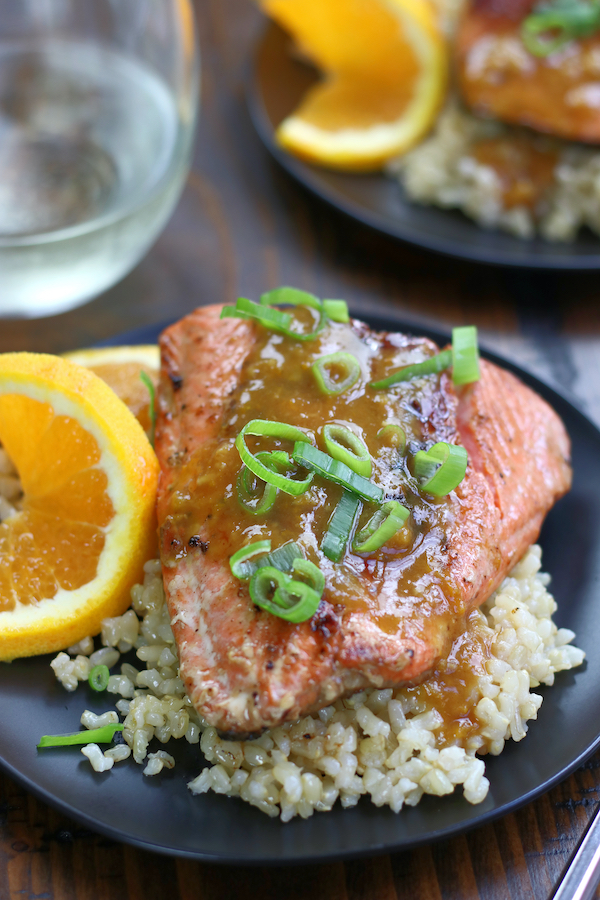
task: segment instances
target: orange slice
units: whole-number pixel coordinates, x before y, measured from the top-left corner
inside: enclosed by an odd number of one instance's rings
[[[340,169],[368,171],[381,168],[387,160],[406,151],[421,139],[433,123],[445,95],[448,66],[446,44],[438,26],[435,10],[428,0],[261,0],[261,8],[293,36],[299,48],[323,73],[323,81],[308,91],[299,107],[279,125],[276,134],[278,142],[287,150],[309,161]]]
[[[43,354],[15,353],[0,355],[0,442],[18,470],[24,493],[22,511],[0,523],[0,660],[59,650],[99,631],[102,618],[121,614],[130,603],[129,589],[140,579],[144,562],[155,552],[156,532],[154,507],[158,470],[157,459],[139,423],[113,392],[97,375],[64,359]]]
[[[134,345],[84,349],[67,353],[62,356],[70,361],[88,368],[105,381],[134,414],[148,435],[151,431],[149,391],[140,376],[142,371],[147,374],[156,389],[158,381],[160,362],[160,353],[157,345]]]

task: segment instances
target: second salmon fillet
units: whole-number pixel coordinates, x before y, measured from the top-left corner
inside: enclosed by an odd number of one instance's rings
[[[558,417],[546,403],[511,374],[482,360],[480,382],[456,389],[448,372],[417,378],[378,392],[369,385],[395,369],[427,358],[439,350],[430,340],[372,331],[361,322],[329,323],[313,341],[300,341],[246,320],[220,318],[221,306],[199,308],[161,335],[162,366],[156,448],[162,470],[158,503],[164,583],[181,662],[181,675],[194,705],[223,735],[249,737],[367,687],[388,687],[420,679],[446,654],[471,609],[485,601],[538,535],[545,514],[570,485],[569,440]],[[269,514],[254,516],[239,503],[236,486],[242,465],[234,440],[246,422],[258,418],[287,423],[309,431],[319,443],[325,423],[350,427],[368,446],[372,462],[371,481],[412,511],[404,527],[385,545],[370,554],[347,551],[337,563],[328,559],[319,547],[343,488],[317,476],[301,498],[280,491]],[[311,620],[294,625],[252,604],[246,582],[232,576],[229,559],[241,547],[270,538],[273,547],[295,540],[326,577],[321,603]],[[438,499],[422,492],[411,472],[413,454],[440,441],[463,445],[470,456],[466,476],[456,490]],[[327,394],[319,388],[312,367],[315,360],[334,353],[351,354],[360,364],[360,377],[347,391]],[[404,452],[388,442],[385,424],[399,426],[407,438]],[[285,446],[256,439],[253,452]],[[364,508],[358,527],[373,513]]]

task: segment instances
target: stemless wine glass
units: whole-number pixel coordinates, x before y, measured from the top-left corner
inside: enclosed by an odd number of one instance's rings
[[[191,0],[12,0],[0,3],[0,316],[41,316],[61,312],[85,302],[119,280],[138,262],[162,229],[180,194],[189,165],[198,98],[198,60]]]

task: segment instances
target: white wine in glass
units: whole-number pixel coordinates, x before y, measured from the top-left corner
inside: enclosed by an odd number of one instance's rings
[[[21,0],[7,12],[0,7],[0,317],[43,316],[65,311],[92,298],[122,278],[141,258],[159,234],[177,202],[188,170],[198,101],[198,58],[190,0]]]

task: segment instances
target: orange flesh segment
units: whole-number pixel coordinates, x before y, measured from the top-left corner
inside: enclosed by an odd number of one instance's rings
[[[305,0],[301,3],[284,0],[267,0],[262,4],[265,11],[284,27],[292,32],[300,46],[317,66],[324,71],[328,80],[310,90],[295,114],[311,124],[333,131],[349,127],[358,128],[395,121],[402,115],[413,95],[413,86],[421,68],[409,43],[404,39],[398,17],[381,3],[374,4],[368,0]],[[402,44],[404,52],[397,52]]]
[[[51,406],[23,395],[8,394],[0,397],[0,440],[19,472],[25,493],[22,513],[0,524],[0,611],[14,609],[17,602],[26,605],[54,597],[59,589],[73,590],[91,581],[95,576],[105,541],[104,530],[114,516],[114,508],[107,491],[108,480],[105,472],[95,467],[101,459],[97,441],[73,418],[54,414]]]
[[[328,83],[319,85],[308,92],[295,114],[311,124],[326,130],[337,131],[347,128],[363,129],[379,123],[390,123],[395,121],[402,115],[413,95],[412,85],[419,72],[413,55],[407,55],[405,62],[406,74],[397,76],[398,80],[392,89],[383,86],[380,90],[374,89],[373,83],[365,84],[360,76],[333,79]]]

